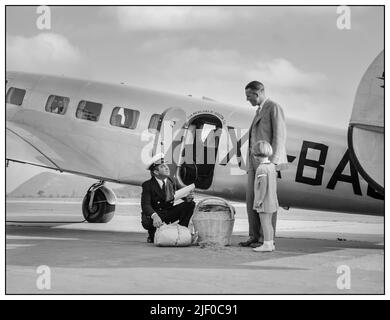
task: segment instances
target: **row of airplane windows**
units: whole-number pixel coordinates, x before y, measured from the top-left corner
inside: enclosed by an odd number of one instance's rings
[[[113,109],[110,119],[110,124],[114,126],[130,129],[136,129],[140,114],[139,110],[130,109],[118,106]],[[100,116],[103,104],[84,100],[81,100],[78,104],[76,112],[76,118],[92,121],[98,121]],[[49,95],[45,107],[45,111],[62,115],[66,114],[70,99],[66,97],[54,95]],[[6,103],[21,106],[23,102],[27,90],[14,87],[10,87],[7,92],[6,97]],[[148,128],[151,129],[157,129],[158,125],[161,120],[161,114],[153,114],[150,120]]]

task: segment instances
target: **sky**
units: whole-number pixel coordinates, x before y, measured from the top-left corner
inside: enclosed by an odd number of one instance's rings
[[[341,30],[336,26],[339,15],[335,6],[274,7],[254,6],[168,6],[164,7],[50,6],[50,30],[40,30],[37,26],[37,7],[7,6],[6,11],[6,69],[53,74],[114,83],[122,83],[184,95],[205,96],[244,108],[250,108],[244,93],[244,86],[254,79],[264,83],[267,95],[283,107],[286,117],[347,129],[356,90],[360,80],[368,66],[384,47],[384,16],[382,7],[351,7],[351,28]],[[7,192],[41,169],[26,169],[13,164],[7,171]]]

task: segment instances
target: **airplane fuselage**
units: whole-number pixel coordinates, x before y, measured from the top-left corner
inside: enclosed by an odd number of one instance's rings
[[[7,88],[19,88],[26,91],[21,105],[7,103],[6,115],[7,125],[7,159],[31,164],[102,180],[126,184],[139,185],[150,177],[143,160],[145,153],[156,149],[159,128],[150,128],[153,115],[163,115],[161,121],[174,119],[180,123],[180,113],[186,129],[191,124],[199,125],[203,123],[221,126],[222,132],[215,165],[210,172],[210,184],[198,182],[200,192],[236,200],[245,200],[246,183],[245,165],[247,160],[248,132],[255,110],[249,106],[238,107],[213,101],[169,94],[139,88],[59,77],[10,72],[7,75]],[[347,144],[347,131],[286,118],[287,132],[287,150],[290,168],[281,172],[281,176],[278,180],[278,193],[280,206],[378,215],[384,215],[384,200],[359,175],[350,160]],[[113,111],[116,107],[133,109],[139,113],[135,129],[112,125]],[[103,105],[96,121],[77,117],[81,101],[91,101]],[[65,114],[47,111],[48,100],[51,95],[69,98]],[[22,143],[27,150],[22,152],[18,148]],[[184,142],[179,140],[175,143],[177,148]],[[169,118],[173,114],[179,118]]]

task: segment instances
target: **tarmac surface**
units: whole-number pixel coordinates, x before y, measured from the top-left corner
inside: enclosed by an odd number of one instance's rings
[[[140,207],[138,199],[119,201],[114,219],[109,224],[90,224],[83,222],[81,211],[81,199],[56,199],[46,200],[6,199],[6,294],[233,294],[384,294],[384,218],[380,217],[309,211],[294,209],[279,211],[276,244],[276,251],[271,253],[257,253],[248,248],[239,247],[238,242],[246,240],[248,230],[245,205],[241,203],[232,203],[237,209],[231,247],[206,247],[194,246],[182,248],[162,248],[146,243],[146,232],[140,225]],[[42,275],[48,276],[44,285],[42,287]]]

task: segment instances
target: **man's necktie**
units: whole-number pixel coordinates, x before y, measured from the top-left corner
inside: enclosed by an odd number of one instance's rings
[[[259,106],[256,112],[256,117],[258,117],[260,115],[261,109]]]
[[[165,180],[163,180],[163,183],[162,190],[166,200],[167,197],[166,188]]]

